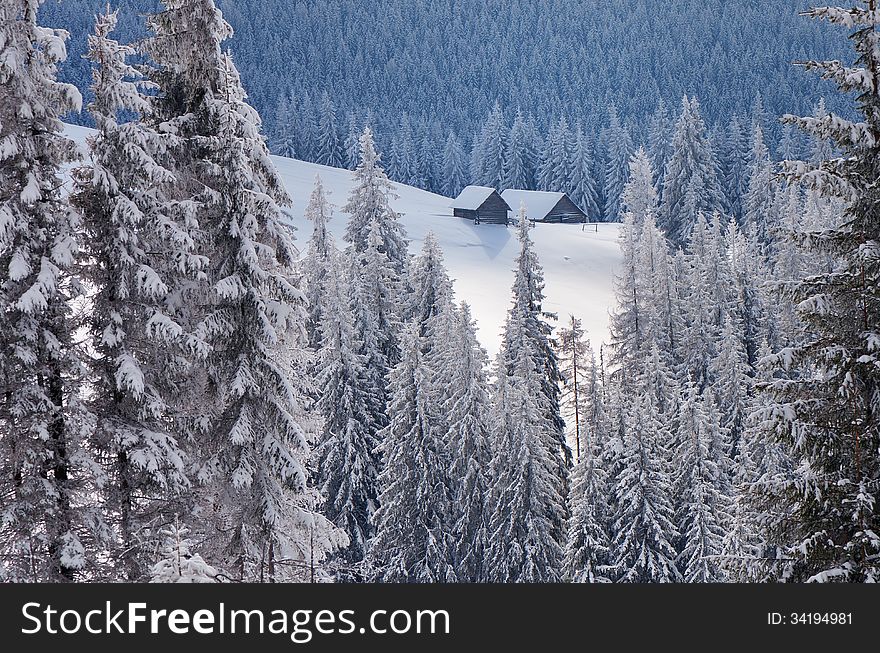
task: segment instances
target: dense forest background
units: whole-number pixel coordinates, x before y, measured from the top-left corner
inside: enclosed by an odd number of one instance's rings
[[[637,143],[647,141],[649,120],[661,100],[675,112],[684,94],[698,96],[707,124],[725,126],[733,115],[750,116],[759,91],[768,115],[807,114],[829,87],[790,63],[808,58],[847,60],[846,40],[829,35],[835,28],[800,18],[797,12],[807,7],[805,0],[635,0],[544,0],[537,2],[514,0],[264,0],[259,3],[221,0],[216,2],[236,32],[229,42],[252,103],[261,114],[274,151],[320,161],[313,143],[284,143],[294,113],[294,127],[302,133],[304,123],[312,123],[318,139],[322,121],[332,122],[341,146],[347,134],[357,134],[369,122],[388,161],[395,146],[432,150],[439,161],[451,133],[468,149],[497,101],[509,123],[519,108],[544,133],[562,117],[598,139],[613,106]],[[106,6],[105,0],[48,1],[41,10],[41,23],[70,30],[69,57],[61,69],[61,79],[86,90],[90,81],[88,62],[82,58],[96,13]],[[156,8],[156,0],[114,0],[110,6],[122,8],[118,37],[123,41],[142,37],[142,15]],[[765,138],[774,156],[782,130],[774,123]],[[416,184],[443,192],[443,184],[426,179]],[[841,101],[830,93],[829,110],[841,110]],[[334,116],[325,118],[330,103]]]

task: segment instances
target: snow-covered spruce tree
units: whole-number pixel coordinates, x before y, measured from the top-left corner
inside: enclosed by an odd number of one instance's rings
[[[296,146],[296,105],[294,96],[290,93],[282,93],[277,104],[273,128],[274,136],[271,143],[273,153],[284,157],[293,158],[297,155]]]
[[[609,107],[609,123],[604,132],[604,137],[606,148],[604,186],[605,208],[605,222],[617,222],[621,220],[621,195],[627,180],[630,169],[630,159],[632,155],[632,139],[628,128],[620,122],[616,109],[613,105]]]
[[[540,404],[549,429],[548,436],[558,443],[558,452],[562,466],[558,473],[559,479],[564,485],[571,462],[571,453],[565,441],[565,424],[560,412],[560,384],[562,377],[559,370],[551,326],[547,320],[556,320],[556,315],[543,311],[544,291],[544,278],[542,269],[529,234],[530,225],[525,213],[524,207],[520,207],[517,227],[521,250],[517,258],[514,284],[512,289],[513,303],[508,315],[508,320],[518,320],[523,322],[524,336],[531,344],[530,350],[535,359],[535,366],[542,376],[540,387],[543,398]],[[502,344],[509,352],[507,359],[511,369],[523,340],[516,334],[505,331]]]
[[[81,220],[62,198],[61,167],[80,158],[75,144],[62,134],[61,115],[80,109],[81,97],[74,87],[56,82],[56,65],[65,59],[67,33],[37,26],[38,0],[24,0],[0,5],[0,259],[0,444],[2,512],[0,519],[0,575],[4,580],[71,581],[79,574],[94,574],[95,555],[105,532],[93,498],[103,481],[87,445],[94,423],[79,393],[85,379],[84,354],[75,336],[81,324],[71,303],[83,295],[75,275],[81,242]]]
[[[367,127],[361,136],[360,147],[360,162],[354,173],[354,184],[346,205],[341,209],[350,215],[346,228],[345,240],[351,244],[357,253],[367,250],[371,225],[375,219],[378,226],[381,242],[381,251],[386,254],[396,272],[402,279],[405,275],[408,259],[406,233],[399,221],[398,216],[390,207],[390,201],[397,198],[394,188],[381,166],[381,157],[376,151],[371,129]]]
[[[682,246],[686,243],[698,212],[710,213],[721,208],[722,200],[717,175],[717,165],[699,109],[699,104],[696,98],[683,97],[682,112],[678,120],[672,143],[672,152],[663,175],[663,189],[659,223],[674,245]]]
[[[669,457],[663,443],[670,441],[670,434],[648,401],[637,394],[625,400],[619,415],[621,436],[620,469],[613,481],[611,492],[615,505],[612,528],[611,558],[612,567],[609,573],[615,582],[678,582],[681,578],[676,566],[676,552],[672,544],[678,537],[673,521],[672,485],[667,472],[665,460]]]
[[[649,157],[644,149],[640,147],[632,156],[628,162],[629,168],[628,179],[623,188],[619,198],[620,211],[632,213],[635,227],[640,229],[648,214],[656,215],[658,203],[656,189],[654,185],[654,175]]]
[[[739,116],[734,115],[728,124],[722,145],[718,152],[722,186],[725,196],[725,210],[741,224],[743,217],[743,202],[748,186],[749,143],[748,134]]]
[[[306,324],[309,347],[316,351],[321,347],[324,302],[323,295],[329,272],[330,258],[335,252],[335,244],[327,225],[332,216],[332,208],[329,202],[320,176],[316,175],[315,184],[304,214],[313,226],[305,258],[302,265],[308,316]]]
[[[658,192],[662,183],[662,177],[668,160],[671,155],[671,146],[673,130],[672,120],[665,104],[661,98],[658,103],[657,109],[649,121],[648,132],[647,149],[655,176],[654,180],[658,187]]]
[[[199,283],[185,297],[192,301],[191,317],[197,332],[212,345],[190,376],[199,404],[191,407],[193,474],[199,482],[192,525],[208,545],[218,563],[231,574],[246,580],[273,580],[296,577],[296,566],[312,558],[319,561],[348,538],[314,510],[315,492],[308,486],[305,465],[309,446],[294,416],[299,411],[293,385],[276,358],[282,347],[297,347],[303,336],[306,318],[303,293],[290,281],[290,268],[297,255],[289,229],[284,225],[280,208],[290,201],[268,155],[257,113],[247,104],[234,63],[221,50],[221,42],[232,34],[212,0],[165,0],[164,11],[147,17],[151,35],[145,43],[145,51],[161,68],[152,74],[159,87],[159,108],[165,130],[179,138],[178,163],[179,189],[199,226],[199,249],[209,259]]]
[[[512,311],[505,326],[505,341],[516,346],[505,344],[498,358],[490,418],[493,457],[491,473],[495,489],[492,499],[489,543],[486,558],[488,580],[494,582],[556,582],[561,580],[566,516],[566,479],[560,477],[560,470],[565,471],[557,439],[543,409],[546,399],[541,388],[544,380],[534,352],[535,342],[528,334],[523,314]]]
[[[571,174],[569,192],[573,202],[585,212],[588,221],[600,221],[600,212],[598,204],[598,196],[593,171],[594,163],[591,148],[591,144],[582,126],[578,124],[575,133],[570,168]]]
[[[442,190],[448,197],[456,197],[467,184],[467,156],[461,143],[455,134],[450,132],[443,150],[441,166],[443,178]]]
[[[712,440],[720,425],[711,422],[718,412],[706,408],[705,404],[711,401],[698,394],[696,387],[691,383],[685,390],[678,418],[677,449],[673,461],[677,476],[675,489],[676,503],[675,520],[680,538],[679,544],[678,567],[684,582],[718,582],[723,580],[719,557],[721,552],[728,518],[729,497],[725,493],[722,476],[726,471],[718,459],[719,452]]]
[[[542,191],[569,192],[571,188],[573,155],[574,145],[572,135],[567,121],[563,115],[559,121],[550,127],[545,143],[537,175],[537,185]]]
[[[585,444],[588,437],[587,406],[594,398],[587,396],[585,387],[588,382],[592,371],[591,367],[594,363],[589,341],[585,339],[581,321],[571,314],[567,326],[559,330],[557,341],[559,366],[563,381],[561,397],[561,410],[566,423],[566,432],[574,447],[575,462],[579,462],[582,456],[582,438]]]
[[[324,514],[349,535],[350,545],[341,555],[348,564],[357,563],[364,558],[368,541],[372,534],[372,516],[376,509],[378,468],[376,426],[371,410],[371,384],[367,374],[364,355],[357,352],[362,348],[356,337],[347,285],[348,281],[339,260],[341,254],[331,251],[328,255],[321,310],[328,317],[321,322],[320,373],[317,386],[323,389],[318,403],[324,417],[323,436],[315,453],[318,459],[318,477],[322,493],[326,498]]]
[[[369,405],[371,420],[376,431],[387,426],[388,379],[391,369],[400,359],[399,338],[401,327],[400,306],[401,282],[391,262],[383,251],[381,234],[378,222],[374,220],[371,224],[367,250],[360,254],[349,250],[349,290],[358,354],[364,357],[365,373],[369,388]]]
[[[531,189],[534,184],[536,152],[534,150],[529,128],[522,113],[518,110],[508,134],[505,154],[503,188],[510,189]]]
[[[840,225],[807,242],[813,251],[832,254],[839,260],[834,270],[806,277],[793,289],[794,300],[811,336],[804,345],[789,348],[770,358],[790,373],[765,385],[775,403],[759,412],[770,438],[782,444],[794,464],[794,475],[770,490],[777,501],[767,527],[766,538],[784,552],[777,562],[776,577],[791,581],[824,581],[877,582],[880,578],[880,514],[876,509],[880,490],[880,430],[878,398],[877,333],[880,322],[880,266],[876,248],[880,233],[880,193],[876,181],[880,175],[880,10],[874,0],[848,8],[828,7],[809,10],[806,15],[856,30],[851,38],[859,58],[851,68],[838,61],[804,63],[806,67],[835,82],[843,93],[857,92],[858,123],[833,114],[822,117],[787,118],[818,139],[831,139],[840,150],[841,156],[815,164],[789,163],[784,167],[784,177],[847,203]]]
[[[375,515],[376,536],[371,543],[370,563],[376,570],[376,580],[387,582],[452,582],[456,580],[454,555],[455,543],[449,521],[451,495],[447,483],[449,460],[446,443],[438,428],[436,395],[432,371],[426,362],[423,350],[431,336],[419,336],[419,324],[413,323],[406,327],[401,342],[401,360],[391,373],[390,425],[382,432],[380,450],[384,457],[384,467],[380,477],[379,507]]]
[[[607,492],[607,477],[602,465],[601,446],[591,440],[586,445],[590,450],[572,470],[570,493],[568,499],[571,515],[567,527],[567,539],[564,553],[563,574],[567,581],[580,583],[609,582],[610,541],[606,528],[608,517]]]
[[[774,216],[771,207],[772,198],[774,190],[773,185],[772,164],[769,151],[764,142],[764,137],[760,126],[756,125],[753,135],[748,172],[748,179],[747,190],[743,200],[743,224],[748,229],[754,230],[763,244],[769,244],[773,238],[771,233],[774,228],[773,220]]]
[[[712,380],[712,392],[722,418],[720,426],[726,431],[730,447],[726,454],[732,460],[736,458],[741,440],[752,405],[751,398],[752,380],[739,324],[729,313],[725,318],[719,337],[720,341],[717,347],[717,355],[710,364],[709,371]]]
[[[450,363],[461,363],[453,358],[451,346],[454,317],[451,282],[443,265],[442,253],[435,237],[430,232],[425,239],[422,251],[413,262],[411,280],[415,302],[401,345],[401,360],[391,373],[388,414],[390,423],[381,433],[384,469],[380,477],[380,507],[375,516],[376,532],[371,559],[380,580],[395,582],[451,582],[456,580],[456,540],[453,530],[457,520],[452,503],[455,491],[450,482],[451,451],[448,430]]]
[[[324,91],[321,98],[318,132],[318,142],[317,163],[333,167],[343,167],[344,154],[339,136],[339,128],[337,124],[336,110],[328,92]]]
[[[76,189],[73,201],[82,214],[89,264],[83,268],[83,277],[95,291],[90,312],[92,385],[91,405],[97,420],[96,447],[104,453],[110,481],[105,490],[104,509],[116,533],[110,556],[117,562],[116,576],[133,582],[146,576],[152,561],[151,522],[173,514],[189,484],[184,471],[184,456],[170,420],[187,358],[181,348],[182,327],[171,319],[172,289],[179,286],[179,277],[194,278],[202,266],[189,229],[173,213],[168,192],[174,186],[174,173],[161,165],[166,138],[141,121],[117,122],[120,110],[142,115],[150,113],[149,99],[140,93],[141,78],[125,59],[135,51],[109,38],[118,18],[115,12],[98,17],[95,34],[89,37],[89,59],[95,63],[92,89],[96,100],[88,107],[98,131],[89,141],[91,160],[75,172]]]
[[[191,540],[187,536],[190,530],[176,519],[174,523],[161,530],[160,535],[164,538],[160,552],[161,557],[152,567],[150,577],[150,583],[213,583],[217,582],[218,571],[204,560],[201,555],[192,551],[193,546]]]
[[[505,179],[505,167],[507,131],[500,103],[496,101],[481,130],[479,138],[479,183],[497,189],[501,189]]]
[[[567,537],[564,555],[564,577],[571,582],[608,582],[609,547],[610,543],[607,529],[611,507],[608,501],[608,476],[604,466],[605,450],[610,434],[610,425],[605,412],[602,388],[600,384],[594,354],[589,350],[590,367],[582,385],[586,398],[584,440],[577,464],[572,471],[568,501],[571,514],[567,528]]]
[[[441,355],[444,359],[442,367],[448,374],[445,381],[449,393],[442,407],[447,426],[448,449],[452,460],[449,475],[453,499],[451,513],[454,520],[455,556],[456,579],[460,582],[480,582],[486,578],[485,552],[488,544],[490,478],[489,473],[492,455],[489,440],[489,388],[486,370],[488,362],[487,355],[477,340],[476,327],[467,304],[463,303],[452,315],[453,321],[450,340]]]
[[[624,374],[633,374],[644,356],[651,331],[647,301],[648,291],[645,284],[651,282],[645,278],[645,271],[641,265],[641,248],[639,234],[635,224],[635,215],[628,211],[623,214],[623,221],[618,238],[622,252],[622,260],[619,270],[614,279],[615,305],[610,318],[611,350],[611,362],[622,370]]]

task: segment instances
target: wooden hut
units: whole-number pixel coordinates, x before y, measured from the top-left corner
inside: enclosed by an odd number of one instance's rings
[[[534,222],[557,223],[587,223],[587,216],[565,193],[559,192],[533,191],[507,189],[501,195],[502,199],[512,208],[514,215],[518,215],[520,204],[525,206],[527,218]]]
[[[473,220],[475,224],[486,223],[508,225],[510,207],[494,188],[478,186],[467,186],[451,204],[455,216]]]

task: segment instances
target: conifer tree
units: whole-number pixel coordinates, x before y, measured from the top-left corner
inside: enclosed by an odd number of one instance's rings
[[[615,512],[613,517],[612,560],[611,576],[617,582],[676,582],[681,579],[675,563],[676,553],[672,543],[677,537],[673,519],[672,488],[663,459],[669,454],[664,447],[670,436],[666,428],[645,399],[636,394],[619,414],[621,436],[620,469],[614,480],[612,493],[615,503]]]
[[[192,371],[192,388],[200,393],[190,410],[195,474],[200,483],[195,526],[210,541],[219,564],[239,578],[253,580],[289,578],[277,562],[320,559],[346,541],[346,536],[313,510],[316,491],[309,487],[305,464],[310,449],[296,416],[300,411],[293,383],[276,359],[282,348],[296,349],[306,320],[303,292],[290,280],[296,250],[279,208],[291,202],[266,150],[257,113],[247,104],[235,65],[220,45],[232,32],[212,0],[165,0],[165,11],[147,17],[151,35],[144,48],[159,67],[152,75],[163,92],[157,97],[164,129],[177,138],[179,190],[199,189],[186,199],[200,227],[199,246],[208,260],[198,283],[184,293],[196,331],[207,345],[203,359]]]
[[[367,375],[365,355],[358,353],[363,348],[357,341],[345,276],[336,251],[330,251],[322,298],[323,311],[328,317],[321,322],[321,371],[317,381],[322,390],[319,403],[324,419],[324,430],[321,443],[315,452],[319,460],[318,475],[322,493],[326,497],[325,516],[347,532],[350,544],[342,555],[347,563],[357,563],[364,558],[372,532],[372,518],[377,506],[377,479],[379,467],[376,451],[378,443],[374,418],[370,411],[372,386]]]
[[[179,435],[171,426],[187,358],[184,350],[181,325],[169,317],[174,300],[170,290],[184,279],[194,279],[202,267],[202,259],[196,254],[191,230],[175,211],[167,190],[174,185],[174,173],[161,163],[166,139],[144,122],[119,123],[116,116],[122,111],[149,116],[151,102],[139,91],[143,81],[126,60],[135,50],[109,38],[118,20],[116,11],[97,18],[95,34],[89,37],[89,59],[95,63],[92,90],[96,99],[88,106],[98,131],[90,141],[91,161],[75,172],[76,192],[73,201],[83,216],[90,264],[83,269],[83,277],[95,290],[91,308],[93,408],[96,418],[96,446],[105,453],[109,478],[104,506],[117,534],[110,553],[119,565],[119,576],[133,582],[146,576],[153,547],[150,542],[151,522],[176,509],[189,487]]]
[[[621,206],[621,196],[628,177],[630,160],[633,148],[631,136],[627,127],[620,122],[616,108],[612,105],[609,109],[609,123],[604,132],[606,147],[606,164],[604,180],[605,218],[606,222],[618,222],[622,219]]]
[[[697,100],[684,97],[682,105],[682,112],[678,120],[672,143],[672,153],[667,163],[663,178],[663,196],[658,223],[673,243],[679,246],[684,246],[699,212],[710,214],[721,207],[721,198],[716,169],[717,165],[706,131]]]
[[[455,554],[456,577],[459,582],[478,582],[486,579],[486,552],[489,542],[489,500],[491,484],[490,469],[491,461],[489,411],[490,406],[489,389],[486,369],[488,361],[486,354],[477,341],[474,322],[467,304],[463,302],[453,316],[454,324],[451,338],[442,354],[445,358],[443,369],[452,370],[447,379],[449,393],[442,408],[447,424],[449,445],[452,461],[449,476],[453,499],[451,512],[454,518]]]
[[[832,114],[822,117],[788,118],[816,139],[831,139],[840,150],[842,156],[814,164],[792,163],[784,167],[785,176],[827,196],[842,198],[847,204],[839,226],[824,231],[822,238],[809,241],[810,252],[831,253],[838,261],[833,270],[805,277],[794,289],[794,299],[811,336],[804,345],[786,349],[770,358],[789,374],[766,384],[774,403],[758,412],[766,433],[790,455],[795,473],[775,484],[769,492],[778,504],[766,520],[766,538],[782,552],[773,575],[786,580],[874,582],[880,579],[880,518],[876,509],[880,471],[880,431],[878,427],[876,345],[879,270],[874,244],[880,235],[877,222],[880,127],[880,55],[877,48],[880,15],[874,0],[847,8],[827,7],[809,10],[806,15],[855,30],[851,38],[858,56],[852,68],[838,61],[804,63],[807,69],[835,82],[842,93],[857,93],[858,122]]]
[[[454,133],[450,132],[443,151],[442,167],[443,177],[442,191],[449,197],[457,197],[467,183],[467,162],[464,148]]]
[[[193,553],[191,540],[187,536],[190,530],[176,521],[162,530],[160,534],[163,538],[161,553],[162,557],[152,566],[150,582],[155,583],[216,583],[219,572],[209,564],[197,553]]]
[[[578,125],[575,132],[574,145],[572,152],[572,160],[570,164],[571,175],[570,186],[568,191],[573,202],[586,213],[588,221],[599,221],[600,214],[596,187],[593,173],[594,163],[588,138],[582,127]]]
[[[339,137],[339,128],[337,124],[336,109],[328,93],[324,91],[321,98],[320,117],[318,128],[318,149],[316,161],[321,164],[333,167],[343,167],[343,152]]]
[[[354,184],[346,205],[341,209],[350,215],[346,228],[345,240],[351,244],[357,253],[367,250],[371,225],[375,221],[379,231],[382,252],[387,255],[398,275],[402,276],[407,267],[408,253],[405,230],[390,205],[390,201],[397,198],[394,188],[381,166],[381,157],[376,151],[371,128],[367,127],[361,136],[361,160],[354,174]]]
[[[78,160],[77,146],[62,134],[61,115],[81,109],[81,96],[73,86],[56,82],[56,66],[66,58],[66,32],[37,25],[38,0],[26,0],[0,5],[0,159],[0,415],[3,515],[0,531],[0,576],[7,580],[70,581],[95,563],[95,545],[101,540],[102,522],[92,498],[102,480],[87,445],[94,423],[83,401],[85,351],[76,343],[79,325],[71,301],[83,299],[74,275],[82,239],[80,219],[62,197],[62,167]]]
[[[528,126],[522,113],[517,111],[506,142],[506,150],[505,154],[503,187],[498,188],[511,189],[532,189],[534,184],[534,172],[536,154],[533,149],[533,145]]]
[[[306,331],[310,348],[316,351],[321,347],[324,302],[323,297],[328,276],[330,260],[335,250],[334,240],[328,229],[328,223],[332,216],[332,210],[326,196],[320,175],[316,175],[314,187],[304,214],[306,219],[313,223],[313,229],[303,266],[303,276],[308,316],[306,324]]]

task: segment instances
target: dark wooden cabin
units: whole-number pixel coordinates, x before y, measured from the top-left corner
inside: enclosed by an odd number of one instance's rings
[[[518,216],[520,204],[525,206],[527,218],[533,222],[556,223],[587,223],[587,215],[563,192],[531,191],[512,189],[507,189],[500,195]]]
[[[467,186],[451,204],[455,216],[472,220],[477,224],[484,223],[508,225],[510,207],[494,188],[478,186]]]

